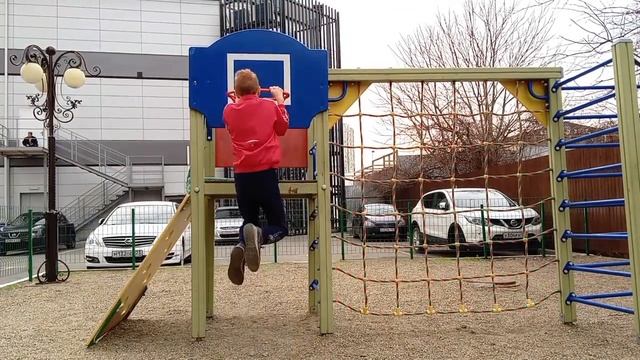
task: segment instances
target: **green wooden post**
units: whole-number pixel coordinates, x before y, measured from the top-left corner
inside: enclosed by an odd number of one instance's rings
[[[483,244],[483,255],[486,260],[488,257],[487,236],[485,220],[484,209],[484,205],[482,204],[480,205],[481,213],[481,224],[482,228]]]
[[[274,248],[274,263],[278,263],[278,257],[277,246],[277,242],[276,242],[273,244]]]
[[[410,259],[414,259],[414,246],[413,248],[414,242],[414,238],[412,222],[412,215],[410,212],[408,216],[407,232],[409,240],[410,250]],[[411,209],[411,207],[408,208]]]
[[[555,227],[554,239],[556,256],[558,260],[558,270],[560,286],[560,301],[562,317],[564,323],[574,323],[577,319],[575,302],[569,304],[565,301],[569,295],[575,292],[574,272],[565,273],[563,270],[565,265],[569,262],[573,261],[572,243],[570,239],[562,239],[562,236],[566,230],[570,230],[570,213],[568,210],[564,211],[559,210],[560,203],[565,199],[569,199],[569,194],[567,181],[560,182],[556,180],[561,171],[567,169],[565,147],[558,150],[554,149],[560,138],[564,138],[564,118],[552,119],[554,115],[562,108],[562,97],[560,88],[552,92],[553,83],[559,79],[550,79],[549,84],[549,111],[550,117],[548,129],[550,138],[549,147],[550,166],[552,170],[550,176],[552,196],[552,211]]]
[[[540,243],[542,255],[544,257],[546,257],[545,236],[546,236],[545,231],[545,206],[543,201],[541,204],[541,208],[540,212],[541,216],[541,231],[542,233],[540,237]]]
[[[32,234],[33,228],[33,213],[30,208],[28,211],[28,249],[29,253],[28,258],[28,274],[29,282],[33,282],[33,232]]]
[[[584,208],[583,212],[584,222],[584,231],[586,235],[590,232],[589,227],[589,213],[588,208]],[[585,243],[585,252],[587,256],[590,255],[590,240],[586,238]]]
[[[329,182],[330,178],[329,159],[329,137],[328,114],[326,111],[315,118],[315,121],[319,122],[315,134],[317,149],[317,177],[318,209],[319,261],[320,274],[319,279],[320,307],[320,330],[321,334],[326,334],[333,333],[334,322],[333,311],[332,258],[332,248],[330,206],[330,191]]]
[[[136,254],[135,245],[136,241],[135,240],[135,208],[132,208],[131,211],[131,236],[132,234],[131,239],[132,259],[132,269],[135,270],[136,268],[136,259],[135,252]]]
[[[613,47],[613,56],[616,100],[618,116],[625,205],[625,211],[628,241],[634,311],[633,317],[636,336],[640,337],[640,203],[636,200],[640,198],[640,141],[640,119],[638,107],[638,94],[636,85],[633,41],[629,40],[622,40],[615,43]]]
[[[341,235],[341,239],[345,239],[345,233],[346,221],[344,213],[344,210],[340,210],[339,214],[339,218]],[[345,242],[341,240],[341,259],[345,261]]]
[[[206,213],[207,205],[205,199],[205,187],[204,180],[206,164],[206,155],[205,146],[206,132],[204,115],[195,110],[190,110],[190,126],[191,192],[191,203],[192,215],[191,219],[192,239],[191,293],[192,297],[191,315],[192,319],[192,337],[201,338],[205,337],[207,309],[207,261],[206,246],[207,242],[206,221]]]

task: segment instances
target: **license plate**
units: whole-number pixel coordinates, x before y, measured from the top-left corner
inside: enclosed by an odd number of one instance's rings
[[[118,250],[112,252],[112,257],[120,258],[125,257],[130,257],[133,255],[132,254],[131,250]],[[141,257],[143,254],[143,250],[137,250],[135,251],[136,257]]]
[[[380,232],[395,232],[395,229],[393,228],[382,228],[381,227]]]
[[[523,234],[521,233],[504,233],[503,236],[504,239],[521,239],[523,238]]]
[[[18,238],[9,238],[11,239],[7,239],[6,238],[5,243],[19,243],[21,240]]]

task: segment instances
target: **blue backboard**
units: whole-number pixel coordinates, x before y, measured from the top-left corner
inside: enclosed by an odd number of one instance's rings
[[[190,107],[204,114],[209,128],[224,128],[222,112],[230,100],[226,94],[234,88],[234,75],[237,70],[249,68],[258,75],[261,87],[279,86],[291,94],[286,103],[290,118],[290,128],[307,129],[315,115],[328,109],[328,56],[326,50],[312,50],[288,35],[268,30],[246,30],[227,35],[207,47],[190,47],[189,70],[189,95]]]

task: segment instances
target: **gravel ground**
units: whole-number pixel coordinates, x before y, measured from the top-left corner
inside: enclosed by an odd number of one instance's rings
[[[579,322],[573,326],[564,325],[559,321],[558,294],[533,308],[512,312],[473,314],[394,316],[365,316],[335,304],[335,334],[318,336],[318,317],[306,313],[307,295],[306,264],[264,264],[258,274],[249,274],[244,286],[234,287],[226,278],[226,268],[217,267],[216,316],[207,324],[207,339],[194,342],[190,336],[190,268],[164,268],[156,275],[145,297],[128,320],[94,347],[86,350],[84,343],[131,273],[127,271],[74,272],[67,283],[47,286],[23,285],[0,289],[0,301],[3,305],[3,314],[0,318],[0,359],[184,359],[307,358],[330,359],[342,358],[503,359],[552,359],[569,356],[591,359],[640,359],[640,348],[633,333],[632,317],[579,305]],[[526,276],[504,277],[498,280],[515,286],[496,289],[497,303],[504,308],[526,306]],[[489,284],[463,282],[463,303],[472,311],[491,311],[493,304],[493,289]],[[334,286],[336,298],[360,309],[364,302],[362,282],[334,271]],[[395,283],[376,284],[368,283],[370,312],[392,313],[396,306]],[[457,311],[460,303],[459,283],[432,282],[433,307],[440,312]],[[400,308],[404,313],[425,311],[427,304],[427,283],[400,284]],[[537,300],[557,290],[557,267],[553,264],[529,275],[529,296]],[[605,279],[596,275],[580,275],[577,282],[579,293],[629,288],[629,279]],[[400,259],[399,278],[414,279],[426,276],[424,259]],[[395,268],[393,259],[374,259],[366,263],[371,278],[394,278]],[[429,259],[432,278],[456,276],[457,271],[455,259]],[[487,260],[465,259],[460,263],[463,276],[487,274],[491,266]],[[524,271],[523,259],[496,260],[495,273]],[[362,275],[362,261],[336,262],[337,267]],[[536,259],[529,262],[530,271],[540,267],[548,260]],[[599,261],[603,258],[590,257],[588,261]]]

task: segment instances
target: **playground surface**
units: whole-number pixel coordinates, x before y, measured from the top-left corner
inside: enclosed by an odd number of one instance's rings
[[[307,264],[295,264],[263,264],[258,274],[248,273],[244,286],[236,287],[227,280],[225,266],[216,266],[215,317],[207,322],[207,338],[200,341],[191,339],[190,308],[190,269],[186,267],[164,267],[156,275],[145,296],[129,319],[94,347],[87,349],[84,344],[94,327],[126,281],[131,275],[131,271],[75,272],[66,283],[43,286],[26,284],[0,289],[0,302],[3,306],[3,314],[0,318],[0,347],[3,359],[45,358],[78,359],[150,358],[167,359],[219,359],[265,358],[320,359],[353,358],[386,359],[391,358],[456,359],[550,359],[570,356],[591,359],[640,359],[640,348],[634,336],[631,316],[579,305],[578,325],[564,326],[559,318],[558,293],[533,308],[512,312],[473,314],[397,316],[365,316],[335,304],[335,334],[319,336],[317,316],[307,314]],[[557,263],[540,267],[555,258],[529,258],[529,268],[542,268],[529,276],[530,297],[537,300],[557,290]],[[361,282],[334,271],[334,293],[336,298],[359,309],[363,303],[363,288]],[[493,286],[482,283],[463,283],[463,299],[470,310],[491,310],[493,303]],[[370,311],[394,312],[396,298],[395,284],[368,284]],[[400,284],[400,305],[404,312],[425,310],[428,286],[422,283]],[[437,311],[456,310],[459,305],[459,283],[432,283],[433,305]],[[628,288],[628,280],[581,274],[576,289],[581,293]],[[524,275],[499,281],[516,281],[515,287],[497,288],[496,293],[499,304],[505,308],[526,304]],[[399,278],[420,278],[425,270],[424,258],[398,260]],[[367,266],[370,277],[394,278],[394,259],[368,259]],[[428,258],[433,277],[455,276],[457,268],[455,259]],[[463,258],[459,264],[463,274],[485,274],[489,268],[489,260]],[[522,270],[524,258],[495,261],[495,273]],[[333,265],[358,273],[362,268],[362,261],[339,261]],[[580,256],[579,262],[602,261],[606,258]]]

